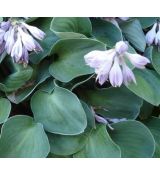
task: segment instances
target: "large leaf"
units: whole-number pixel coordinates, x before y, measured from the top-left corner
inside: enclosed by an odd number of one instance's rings
[[[9,116],[11,109],[11,104],[8,100],[4,98],[0,98],[0,124],[6,121]]]
[[[45,40],[39,41],[38,41],[42,47],[43,49],[43,51],[38,53],[39,54],[35,53],[31,53],[30,58],[30,59],[33,63],[37,64],[43,59],[49,55],[51,49],[55,43],[58,39],[56,35],[50,30],[50,25],[52,18],[39,18],[38,20],[34,21],[33,25],[37,25],[37,27],[44,31],[46,34],[45,38],[43,39]]]
[[[50,94],[45,92],[39,91],[34,94],[31,100],[31,108],[34,114],[34,116],[35,120],[43,124],[45,129],[49,132],[58,134],[67,135],[74,135],[79,134],[83,132],[87,125],[87,121],[85,113],[81,104],[76,95],[69,91],[69,90],[62,88],[56,86],[54,89],[54,92]]]
[[[120,118],[135,119],[138,115],[140,111],[140,108],[142,104],[142,100],[124,87],[120,87],[122,88],[112,88],[102,89],[88,90],[84,89],[80,95],[81,95],[82,99],[95,108],[96,112],[104,116],[104,117],[113,118]]]
[[[55,17],[57,18],[53,18],[51,24],[50,28],[55,34],[61,38],[85,38],[87,36],[91,36],[92,30],[92,26],[90,21],[89,18],[83,17]]]
[[[132,83],[127,87],[138,96],[142,98],[148,102],[154,105],[158,106],[160,103],[160,89],[159,91],[160,83],[160,78],[158,74],[156,72],[149,70],[146,69],[142,70],[135,69],[134,72],[136,78],[137,84]]]
[[[121,27],[123,33],[127,39],[134,47],[140,51],[144,52],[146,45],[145,36],[142,29],[140,22],[137,20],[131,20],[133,21],[129,21],[122,24]]]
[[[157,20],[157,17],[138,17],[137,19],[139,20],[141,24],[143,29],[147,28],[154,24]]]
[[[121,150],[122,157],[133,158],[145,158],[152,157],[155,150],[155,142],[153,137],[151,133],[147,127],[141,123],[137,121],[123,121],[125,122],[121,122],[113,124],[112,123],[112,127],[115,129],[112,131],[110,131],[110,135],[113,140],[116,144],[120,146]]]
[[[87,141],[87,137],[90,132],[93,127],[94,129],[95,124],[95,120],[93,116],[93,114],[91,110],[84,102],[82,103],[85,113],[86,113],[87,121],[87,127],[83,133],[79,135],[71,136],[67,136],[55,134],[48,134],[49,139],[51,148],[51,153],[53,153],[57,155],[70,155],[75,153],[81,150],[85,145]]]
[[[35,157],[39,158],[43,157],[47,157],[48,154],[50,149],[49,142],[47,137],[44,131],[42,124],[38,123],[35,123],[31,117],[27,116],[19,115],[20,116],[15,116],[11,118],[3,125],[2,130],[0,141],[0,157],[7,157],[11,158],[13,157],[17,158],[21,157],[22,158]]]
[[[160,158],[160,118],[153,117],[144,122],[145,125],[149,128],[155,139],[156,145],[156,149],[154,155],[154,157],[159,158]]]
[[[51,52],[51,54],[57,55],[55,56],[57,57],[53,57],[53,63],[50,65],[49,70],[49,71],[53,77],[54,77],[60,81],[64,82],[68,82],[72,80],[72,79],[82,75],[90,74],[94,72],[94,70],[85,64],[84,57],[84,55],[94,50],[105,50],[105,45],[102,43],[98,41],[90,39],[67,39],[65,40],[61,40],[56,43]]]
[[[109,22],[99,19],[94,18],[93,20],[92,18],[93,34],[98,40],[99,40],[107,44],[108,47],[113,47],[116,43],[117,42],[121,40],[123,40],[121,31],[120,30],[120,29],[110,22]]]
[[[84,148],[79,152],[75,154],[74,153],[74,157],[79,158],[112,158],[119,157],[121,156],[121,152],[119,147],[113,142],[108,133],[106,130],[106,126],[104,125],[97,125],[96,129],[92,130],[92,131],[88,138],[88,141]]]

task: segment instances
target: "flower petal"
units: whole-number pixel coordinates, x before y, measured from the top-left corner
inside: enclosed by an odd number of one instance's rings
[[[120,87],[122,85],[123,81],[123,77],[121,69],[119,64],[119,60],[118,59],[120,58],[116,57],[114,61],[114,63],[111,69],[109,74],[109,78],[110,82],[113,87],[118,87],[116,86]]]
[[[34,40],[30,35],[26,33],[19,27],[18,29],[19,33],[21,36],[23,44],[28,51],[32,51],[36,48]]]
[[[45,36],[45,33],[41,30],[38,28],[34,26],[29,25],[23,22],[22,25],[26,27],[34,37],[40,40],[43,40]]]
[[[156,31],[157,23],[155,23],[152,28],[152,29],[148,31],[145,37],[146,38],[146,42],[149,46],[150,45],[153,43],[156,36]]]
[[[101,66],[99,65],[103,65],[106,60],[106,55],[104,51],[101,51],[96,50],[92,51],[85,55],[84,58],[87,65],[93,68],[97,68]]]
[[[9,32],[8,30],[8,34],[6,31],[6,36],[4,36],[6,41],[5,48],[7,53],[10,54],[12,50],[13,46],[15,42],[14,36],[15,34],[15,28],[14,27],[10,27]]]
[[[145,65],[149,63],[150,63],[149,59],[145,57],[138,54],[135,54],[125,53],[126,56],[134,66],[141,69],[145,68]]]
[[[120,41],[116,43],[115,48],[115,49],[118,54],[122,54],[126,52],[128,50],[128,46],[124,41]]]
[[[16,62],[18,62],[20,59],[22,55],[22,44],[21,40],[20,35],[18,35],[17,40],[14,45],[11,53],[11,57],[14,57]]]
[[[124,63],[122,66],[122,67],[123,81],[126,86],[131,82],[133,81],[136,85],[136,80],[134,75],[131,69]]]

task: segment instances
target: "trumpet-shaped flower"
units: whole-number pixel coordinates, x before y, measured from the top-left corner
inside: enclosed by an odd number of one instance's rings
[[[40,40],[43,40],[44,36],[45,38],[45,33],[41,30],[34,26],[31,26],[23,22],[22,25],[27,28],[32,35],[36,38]]]
[[[44,39],[45,33],[36,27],[28,25],[23,22],[19,21],[13,21],[13,23],[11,19],[10,20],[1,22],[0,25],[0,54],[2,54],[5,49],[7,53],[11,55],[11,56],[15,62],[22,63],[25,65],[28,63],[29,57],[29,52],[33,52],[32,51],[36,52],[43,51],[42,47],[40,45],[36,40],[35,38],[36,38],[40,40]]]
[[[105,51],[92,51],[85,55],[84,58],[87,65],[95,69],[95,73],[97,74],[96,80],[98,80],[99,84],[102,85],[107,81],[109,80],[112,86],[115,87],[120,87],[123,82],[126,86],[127,85],[131,82],[137,83],[134,75],[131,69],[127,66],[126,61],[126,57],[134,67],[142,69],[145,68],[146,63],[147,64],[151,62],[145,57],[138,54],[132,54],[127,52],[128,50],[128,46],[124,41],[117,42],[114,49],[112,49]]]
[[[146,38],[146,42],[150,47],[151,43],[152,45],[156,37],[156,33],[157,23],[155,23],[152,28],[152,29],[148,31],[145,37]]]

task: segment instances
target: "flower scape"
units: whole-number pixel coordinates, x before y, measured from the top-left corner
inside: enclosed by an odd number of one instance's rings
[[[0,144],[0,158],[65,158],[143,158],[160,157],[160,49],[160,26],[159,17],[146,18],[130,17],[54,17],[43,18],[33,17],[4,17],[0,19],[0,123],[1,127]]]

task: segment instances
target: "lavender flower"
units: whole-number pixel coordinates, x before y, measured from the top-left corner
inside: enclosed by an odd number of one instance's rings
[[[45,33],[36,27],[35,26],[31,26],[23,22],[22,25],[27,28],[34,37],[40,40],[43,40],[44,36],[45,38]]]
[[[124,41],[117,42],[114,49],[112,49],[105,51],[92,51],[85,55],[84,57],[86,64],[95,69],[95,73],[97,74],[96,80],[98,80],[99,84],[102,85],[107,81],[109,80],[112,86],[115,87],[120,87],[123,82],[126,86],[127,85],[131,82],[137,83],[134,75],[131,69],[127,66],[126,61],[127,58],[133,66],[140,69],[144,69],[146,64],[151,62],[147,59],[147,58],[138,54],[132,54],[127,52],[128,48],[127,44]]]
[[[36,27],[25,24],[24,22],[12,20],[12,18],[7,21],[4,21],[0,23],[0,54],[1,54],[5,51],[9,54],[10,54],[14,61],[19,63],[23,63],[24,65],[28,64],[29,57],[29,53],[33,51],[37,53],[38,52],[43,50],[39,43],[36,40],[36,39],[41,40],[43,40],[45,36],[45,33]]]
[[[146,35],[146,42],[150,47],[151,43],[152,45],[156,37],[156,33],[157,23],[155,23],[152,28],[152,29],[147,32]]]

